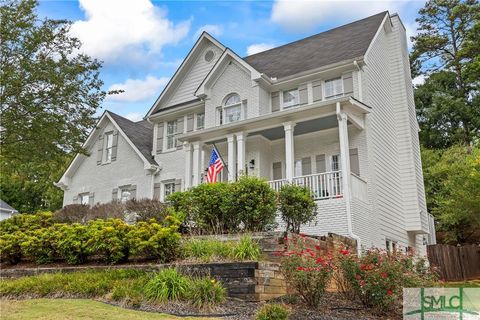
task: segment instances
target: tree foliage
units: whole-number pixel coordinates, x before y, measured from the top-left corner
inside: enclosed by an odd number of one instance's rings
[[[5,1],[0,8],[1,17],[0,32],[0,74],[1,152],[0,161],[1,169],[0,184],[1,188],[0,197],[21,211],[30,212],[43,208],[54,209],[61,205],[61,192],[52,185],[57,180],[74,154],[78,152],[84,152],[81,145],[95,123],[95,114],[107,93],[101,90],[103,83],[99,77],[100,62],[80,52],[81,42],[69,34],[71,23],[65,20],[39,19],[36,13],[37,2],[33,0],[17,1]]]
[[[480,136],[480,102],[479,91],[480,65],[479,51],[480,7],[477,0],[429,0],[419,12],[420,16],[416,20],[419,25],[419,34],[411,38],[414,42],[411,58],[413,75],[424,75],[427,79],[425,83],[417,88],[415,96],[421,130],[422,143],[427,147],[436,148],[448,147],[456,143],[468,144]]]
[[[445,150],[436,150],[422,149],[423,166],[428,208],[438,222],[437,229],[445,234],[445,242],[454,243],[466,243],[473,240],[474,233],[480,229],[480,147],[473,147],[455,146]]]

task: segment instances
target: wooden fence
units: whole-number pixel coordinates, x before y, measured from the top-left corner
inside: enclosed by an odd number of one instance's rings
[[[480,245],[468,245],[459,247],[448,245],[438,244],[436,245],[427,245],[427,253],[430,264],[438,270],[440,278],[445,281],[462,281],[480,279]]]

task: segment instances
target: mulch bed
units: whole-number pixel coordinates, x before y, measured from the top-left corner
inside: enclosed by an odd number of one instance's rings
[[[321,304],[318,309],[313,309],[303,304],[299,298],[289,296],[275,299],[269,302],[273,302],[285,304],[290,310],[290,320],[325,320],[358,319],[371,320],[390,319],[394,320],[401,319],[401,314],[377,315],[373,314],[371,310],[364,308],[360,302],[354,302],[344,299],[340,294],[336,293],[327,292],[322,300]],[[259,308],[267,302],[248,302],[236,299],[229,298],[226,302],[209,310],[199,310],[190,304],[183,302],[169,302],[165,304],[144,304],[139,307],[133,309],[143,311],[164,313],[178,316],[201,317],[216,317],[231,320],[239,320],[254,319],[256,313]],[[126,307],[122,305],[111,301],[99,300],[103,302],[124,307]]]

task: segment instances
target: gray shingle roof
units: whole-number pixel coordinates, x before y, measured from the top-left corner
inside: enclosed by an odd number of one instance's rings
[[[281,78],[346,60],[357,58],[364,55],[375,34],[388,11],[386,11],[364,19],[353,22],[294,42],[246,57],[243,59],[258,71],[265,74],[270,77],[274,77]]]
[[[123,131],[146,159],[152,164],[158,165],[151,154],[153,147],[153,125],[147,121],[143,120],[138,122],[134,122],[110,111],[107,111],[108,113],[114,120]]]

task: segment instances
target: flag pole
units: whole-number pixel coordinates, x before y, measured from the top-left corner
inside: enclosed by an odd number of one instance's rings
[[[223,158],[218,150],[218,149],[215,144],[216,143],[212,143],[213,145],[213,146],[217,152],[224,166],[227,170],[227,174],[230,175],[229,170],[227,163],[226,164]]]

